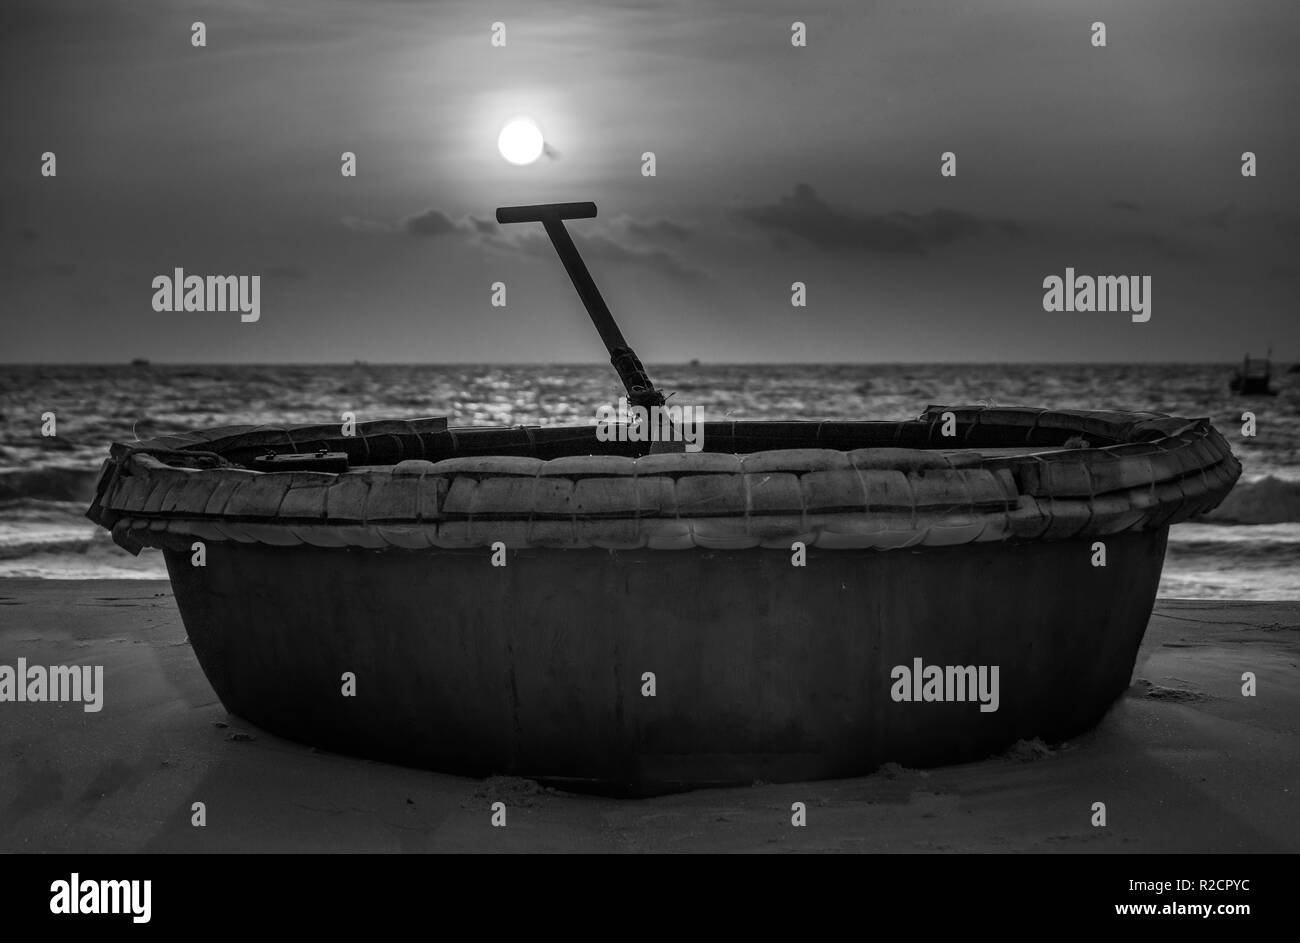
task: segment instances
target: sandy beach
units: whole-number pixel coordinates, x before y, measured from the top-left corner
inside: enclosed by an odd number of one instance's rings
[[[1066,745],[1031,745],[985,762],[928,770],[887,768],[859,779],[711,790],[634,802],[564,794],[516,779],[472,780],[328,754],[269,735],[225,713],[197,665],[166,582],[0,580],[0,663],[104,665],[105,689],[103,711],[87,714],[79,704],[1,704],[0,852],[446,851],[549,852],[871,851],[888,852],[1292,852],[1300,850],[1300,681],[1300,604],[1159,600],[1127,694],[1094,731]],[[490,826],[490,805],[506,802],[507,828]],[[1259,696],[1241,696],[1242,672],[1256,672]],[[808,826],[791,827],[791,803],[806,803]],[[1091,805],[1106,802],[1107,827],[1090,826]],[[193,802],[206,803],[207,826],[191,826]]]

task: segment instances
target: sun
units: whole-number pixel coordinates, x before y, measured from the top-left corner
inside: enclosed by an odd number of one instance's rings
[[[516,118],[507,123],[500,133],[498,140],[498,146],[501,154],[509,162],[516,165],[526,165],[534,162],[543,154],[544,141],[541,131],[534,122],[526,118]]]

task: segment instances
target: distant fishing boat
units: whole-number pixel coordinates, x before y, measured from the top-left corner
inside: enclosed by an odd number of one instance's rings
[[[1060,742],[1091,728],[1128,686],[1159,583],[1169,526],[1216,507],[1240,475],[1240,465],[1210,422],[1151,413],[934,405],[908,421],[704,422],[703,449],[695,453],[599,435],[596,426],[448,427],[444,419],[364,422],[346,437],[337,425],[213,429],[112,446],[88,514],[125,549],[161,548],[194,653],[226,710],[277,734],[328,749],[464,775],[509,774],[609,794],[644,795],[705,786],[854,776],[891,761],[919,767],[976,760],[1033,737]],[[607,347],[630,402],[649,408],[665,401],[618,330],[562,222],[596,215],[594,203],[500,208],[497,222],[542,221]]]
[[[1271,348],[1267,357],[1260,359],[1252,359],[1248,354],[1244,357],[1242,366],[1234,375],[1229,384],[1230,390],[1244,396],[1276,396],[1278,392],[1271,387]]]
[[[131,366],[139,368],[147,367],[151,366],[151,362],[147,359],[141,358],[134,358],[131,362]]]

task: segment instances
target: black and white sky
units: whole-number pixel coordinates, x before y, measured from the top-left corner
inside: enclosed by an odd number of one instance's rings
[[[593,199],[601,216],[568,224],[624,332],[645,361],[1230,361],[1272,343],[1278,359],[1300,359],[1300,187],[1295,180],[1300,87],[1300,8],[1294,0],[909,0],[810,3],[797,0],[220,0],[4,0],[0,23],[0,362],[113,362],[138,357],[177,362],[596,362],[606,355],[539,226],[496,227],[497,205]],[[151,280],[178,267],[192,274],[261,274],[261,321],[249,324],[228,313],[155,313]],[[1121,313],[1045,313],[1043,279],[1069,267],[1081,273],[1151,275],[1152,320],[1138,325]],[[496,150],[499,129],[515,115],[529,115],[545,133],[549,154],[528,167],[508,164]],[[807,308],[790,306],[793,281],[807,284]],[[1242,152],[1257,154],[1258,177],[1241,176]],[[790,45],[793,21],[807,23],[807,47]],[[940,176],[942,152],[956,153],[957,177]],[[340,175],[342,152],[357,154],[357,177]],[[507,307],[489,304],[495,281],[507,284]],[[41,176],[42,153],[56,153],[57,177]],[[191,45],[192,22],[206,24],[206,48]],[[1095,21],[1106,23],[1107,46],[1091,44]],[[641,175],[645,151],[656,153],[656,176]],[[496,21],[506,24],[506,46],[490,44]]]

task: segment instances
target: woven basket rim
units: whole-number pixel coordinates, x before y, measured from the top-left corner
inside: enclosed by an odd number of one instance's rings
[[[926,442],[926,447],[874,446],[849,449],[803,447],[737,452],[698,451],[629,456],[609,455],[468,455],[432,461],[418,457],[336,473],[200,468],[204,457],[246,454],[282,443],[296,449],[330,426],[222,427],[112,447],[88,515],[127,547],[175,544],[195,535],[246,542],[404,548],[510,546],[714,548],[788,545],[791,538],[809,536],[818,546],[888,548],[1012,539],[1056,539],[1169,525],[1217,506],[1240,475],[1240,463],[1207,419],[1183,419],[1155,413],[979,406],[929,406],[918,419],[901,423],[739,420],[721,424],[734,443],[766,428],[850,440],[855,429],[874,434],[896,425],[898,438]],[[502,427],[447,429],[441,420],[383,420],[355,426],[365,453],[399,455],[428,448],[428,436],[493,437]],[[976,442],[1023,434],[1023,443],[1042,430],[1108,444],[1076,448],[1050,447],[1010,455],[984,456]],[[513,447],[545,447],[540,427],[515,427],[504,432]],[[558,440],[592,426],[551,427]],[[955,425],[956,436],[942,436],[943,427]]]

